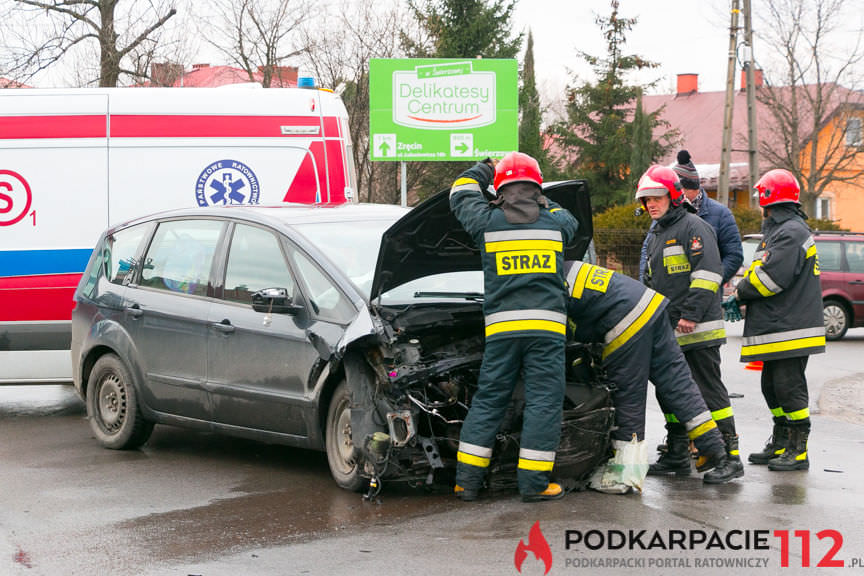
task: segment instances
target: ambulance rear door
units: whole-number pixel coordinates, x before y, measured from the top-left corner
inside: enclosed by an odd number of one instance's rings
[[[107,107],[107,96],[103,90],[35,90],[0,90],[0,382],[70,380],[71,376],[69,356],[72,295],[101,231],[106,227],[108,218]]]

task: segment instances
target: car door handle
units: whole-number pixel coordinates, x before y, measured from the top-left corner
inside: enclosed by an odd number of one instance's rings
[[[211,324],[212,327],[218,331],[222,332],[224,334],[229,334],[234,332],[235,328],[228,319],[224,319],[220,322]]]
[[[126,308],[126,312],[134,319],[138,318],[143,315],[144,312],[137,303],[133,305]]]
[[[854,280],[847,282],[851,285],[860,285],[864,284],[864,281],[860,280]]]

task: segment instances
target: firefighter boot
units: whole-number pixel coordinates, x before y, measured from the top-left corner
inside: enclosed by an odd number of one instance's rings
[[[784,452],[788,441],[789,429],[787,422],[785,418],[775,418],[772,435],[761,452],[753,453],[749,454],[748,459],[751,464],[764,465]]]
[[[667,424],[667,434],[666,451],[661,454],[656,462],[650,465],[648,471],[648,475],[689,475],[691,470],[690,441],[682,424]]]
[[[703,476],[703,482],[710,484],[722,484],[744,475],[744,469],[740,458],[738,444],[738,438],[737,434],[724,434],[723,437],[725,445],[726,454],[726,458]]]
[[[808,447],[808,441],[810,429],[810,422],[789,427],[788,443],[784,452],[768,462],[768,469],[774,471],[784,471],[805,470],[809,470]]]

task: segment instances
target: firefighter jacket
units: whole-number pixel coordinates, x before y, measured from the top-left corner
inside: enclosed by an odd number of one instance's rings
[[[509,222],[505,214],[505,207],[489,203],[481,191],[487,189],[493,175],[491,167],[483,163],[479,163],[463,173],[453,184],[450,194],[451,208],[456,217],[480,249],[484,276],[484,299],[485,333],[487,340],[508,337],[549,337],[565,339],[566,329],[565,281],[563,263],[563,251],[565,246],[572,241],[578,228],[578,221],[566,210],[537,193],[542,203],[535,222],[514,224]],[[536,188],[536,185],[517,182],[505,186],[525,185]]]
[[[763,239],[756,251],[751,265],[736,288],[738,299],[747,306],[741,355],[741,361],[773,360],[825,352],[825,336],[817,250],[811,231],[795,206],[790,204],[780,204],[770,208],[769,216],[763,223]]]
[[[722,265],[713,227],[681,206],[671,206],[649,233],[647,253],[649,264],[645,283],[670,300],[669,315],[673,328],[677,326],[679,319],[683,318],[696,323],[694,331],[686,334],[675,331],[676,338],[683,351],[720,345],[726,342],[721,302]]]
[[[651,327],[668,304],[668,300],[661,295],[628,276],[601,267],[577,261],[567,263],[568,303],[568,316],[572,319],[573,335],[577,341],[605,343],[602,355],[603,360],[617,353],[626,351],[626,344],[644,330]]]

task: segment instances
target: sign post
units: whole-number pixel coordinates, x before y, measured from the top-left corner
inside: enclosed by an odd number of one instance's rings
[[[371,59],[370,64],[370,136],[372,143],[370,154],[372,161],[461,161],[480,160],[487,157],[501,157],[518,148],[518,85],[516,60],[482,59]],[[405,202],[405,172],[403,164],[402,179],[403,206]]]

